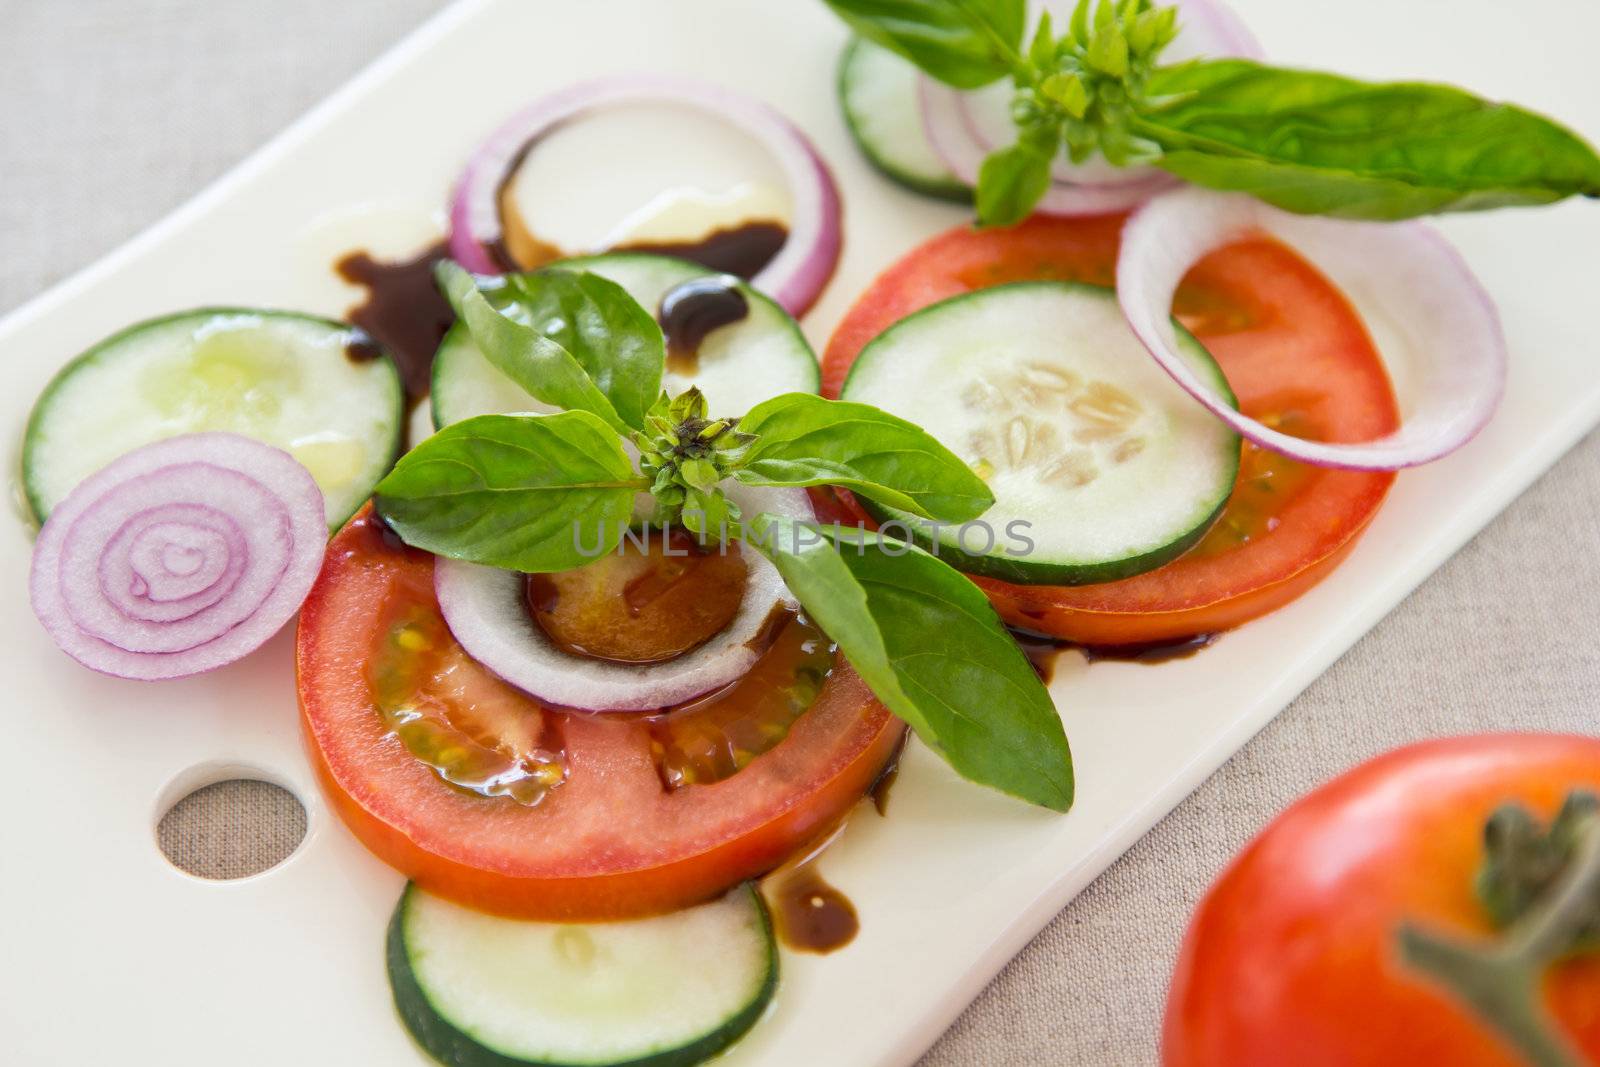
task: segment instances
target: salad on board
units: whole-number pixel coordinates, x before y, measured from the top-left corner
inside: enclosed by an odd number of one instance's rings
[[[769,106],[712,82],[629,74],[571,85],[516,112],[463,163],[443,243],[400,265],[353,254],[340,268],[372,291],[344,322],[282,309],[208,306],[131,325],[70,361],[35,402],[22,450],[23,487],[39,529],[30,576],[33,611],[63,652],[91,670],[150,683],[228,667],[298,616],[296,679],[307,752],[330,804],[362,844],[409,879],[389,924],[386,965],[401,1022],[444,1065],[694,1064],[718,1054],[759,1022],[780,985],[780,945],[814,953],[841,948],[857,929],[853,908],[808,865],[866,796],[882,793],[911,734],[971,784],[1065,815],[1076,778],[1048,667],[1059,648],[1160,664],[1285,605],[1331,575],[1378,511],[1400,470],[1446,457],[1486,425],[1500,398],[1508,358],[1495,307],[1463,259],[1418,216],[1600,196],[1600,155],[1554,120],[1451,87],[1274,67],[1239,17],[1214,0],[824,0],[853,32],[832,85],[865,159],[912,195],[970,203],[974,219],[885,262],[817,357],[797,324],[829,281],[845,238],[839,189],[810,138]],[[1402,412],[1384,354],[1334,277],[1374,278],[1386,318],[1413,340],[1415,400]],[[624,137],[656,163],[623,173],[583,171],[591,145]],[[575,173],[604,191],[599,214],[562,202]],[[649,152],[667,127],[698,150]]]

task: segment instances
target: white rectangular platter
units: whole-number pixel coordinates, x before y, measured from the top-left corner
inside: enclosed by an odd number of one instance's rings
[[[16,521],[0,528],[0,643],[8,658],[6,809],[0,1009],[9,1064],[401,1064],[421,1061],[391,1011],[381,940],[402,879],[362,851],[320,800],[300,748],[288,631],[246,661],[209,676],[146,687],[78,669],[53,647],[26,606],[29,533]],[[858,817],[825,859],[826,874],[858,905],[863,931],[845,951],[824,958],[787,955],[775,1010],[725,1061],[729,1064],[903,1064],[914,1060],[996,972],[1048,919],[1600,419],[1600,345],[1594,325],[1600,206],[1571,203],[1552,210],[1447,220],[1444,224],[1500,303],[1513,349],[1509,394],[1493,425],[1464,452],[1403,477],[1359,549],[1329,581],[1267,623],[1245,627],[1199,657],[1154,668],[1066,659],[1053,688],[1076,754],[1080,799],[1062,818],[961,783],[924,750],[912,747],[887,818]],[[899,192],[866,168],[849,143],[833,102],[833,67],[844,33],[818,0],[469,0],[447,11],[174,216],[0,323],[11,387],[0,398],[0,434],[16,442],[34,396],[64,360],[109,331],[158,312],[210,303],[277,305],[340,314],[353,296],[327,270],[333,256],[357,244],[402,254],[430,236],[454,173],[472,145],[518,103],[586,75],[650,69],[708,77],[771,101],[808,131],[835,167],[846,201],[846,255],[824,299],[804,325],[816,345],[875,273],[916,242],[963,219],[962,211]],[[1589,42],[1600,35],[1600,5],[1578,0],[1530,0],[1511,12],[1487,0],[1350,0],[1334,7],[1306,0],[1236,0],[1276,61],[1362,74],[1440,78],[1554,113],[1595,139],[1600,117]],[[240,774],[281,782],[306,804],[311,829],[301,849],[280,867],[242,882],[204,883],[173,870],[156,849],[153,826],[171,802],[199,784]]]

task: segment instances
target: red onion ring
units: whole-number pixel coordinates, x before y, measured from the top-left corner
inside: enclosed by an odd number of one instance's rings
[[[530,144],[559,124],[594,109],[633,103],[675,102],[699,108],[733,125],[761,143],[777,162],[787,179],[794,206],[788,237],[775,258],[750,281],[797,318],[810,308],[833,273],[841,250],[841,209],[838,189],[829,169],[815,147],[792,123],[768,105],[707,83],[658,75],[637,75],[587,81],[540,99],[504,123],[473,154],[456,187],[450,211],[450,254],[464,267],[479,274],[498,274],[504,270],[491,248],[503,236],[498,194],[503,182]]]
[[[919,74],[919,88],[925,132],[936,152],[959,179],[975,187],[982,159],[1014,138],[1009,115],[984,115],[974,106],[983,91],[962,92]],[[1118,168],[1097,157],[1079,164],[1060,158],[1052,167],[1054,182],[1036,208],[1040,213],[1064,216],[1080,216],[1126,210],[1179,183],[1177,179],[1152,166]],[[1261,58],[1263,52],[1258,42],[1237,14],[1218,0],[1177,0],[1183,29],[1162,58],[1170,63],[1201,57]],[[1058,28],[1066,26],[1075,5],[1065,0],[1048,0],[1044,5]]]
[[[1176,382],[1237,432],[1264,448],[1314,465],[1361,470],[1391,470],[1431,462],[1464,445],[1489,421],[1503,394],[1507,360],[1506,343],[1495,305],[1458,252],[1435,230],[1419,223],[1356,222],[1289,214],[1242,195],[1216,193],[1191,187],[1158,196],[1132,215],[1124,229],[1115,283],[1123,312],[1141,342]],[[1408,357],[1409,413],[1398,432],[1361,443],[1322,443],[1288,436],[1238,412],[1191,373],[1177,352],[1171,317],[1174,293],[1191,267],[1210,252],[1243,238],[1265,234],[1294,247],[1347,293],[1374,334],[1393,375],[1398,357]]]
[[[163,440],[127,454],[84,481],[50,514],[34,550],[29,586],[34,612],[61,648],[88,668],[116,676],[149,681],[209,671],[244,656],[277,632],[299,607],[320,569],[327,533],[322,494],[308,471],[285,452],[233,433],[202,433]]]
[[[526,609],[523,574],[440,557],[435,562],[435,588],[443,616],[452,632],[468,654],[507,681],[546,702],[591,711],[639,711],[671,707],[738,680],[759,659],[762,650],[754,646],[775,605],[797,606],[774,566],[756,550],[740,546],[749,573],[739,612],[724,630],[702,646],[666,662],[644,666],[577,657],[553,645]],[[765,511],[808,522],[815,517],[805,490],[728,485],[725,491],[747,517]]]

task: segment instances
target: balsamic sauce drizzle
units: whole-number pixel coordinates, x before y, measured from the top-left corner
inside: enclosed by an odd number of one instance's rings
[[[753,278],[775,258],[788,239],[788,229],[781,223],[770,221],[750,221],[737,226],[716,230],[694,241],[670,242],[639,242],[617,246],[613,251],[650,253],[686,259],[712,270],[733,275],[745,280]]]
[[[725,275],[691,279],[669,289],[662,297],[657,316],[667,343],[667,369],[682,375],[692,375],[697,368],[699,350],[706,337],[716,329],[743,320],[749,313],[748,301],[733,278]]]
[[[1048,684],[1052,679],[1058,658],[1065,650],[1076,649],[1083,653],[1087,661],[1117,661],[1153,665],[1173,660],[1187,658],[1212,645],[1221,635],[1215,632],[1170,639],[1124,645],[1085,644],[1063,640],[1021,627],[1009,626],[1008,630],[1043,681]]]
[[[781,942],[793,950],[817,954],[830,953],[844,947],[857,936],[860,926],[858,914],[847,897],[823,878],[817,868],[819,850],[798,863],[781,869],[763,881],[762,889],[771,909],[774,931]]]
[[[370,342],[374,341],[392,356],[400,373],[409,406],[418,403],[429,391],[433,360],[439,344],[454,321],[454,312],[434,281],[434,265],[448,257],[448,247],[442,240],[407,259],[390,262],[376,260],[366,249],[352,252],[337,260],[335,270],[345,280],[368,290],[365,299],[348,310],[345,317],[372,339],[358,339],[347,346],[346,355],[353,361],[361,362],[377,358],[381,351]]]

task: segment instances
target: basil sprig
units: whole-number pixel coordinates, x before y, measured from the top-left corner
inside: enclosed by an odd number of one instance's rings
[[[1022,61],[1016,50],[1026,21],[1026,0],[824,0],[856,32],[905,57],[936,78],[958,88],[969,89],[985,86],[1019,69]]]
[[[614,549],[633,510],[635,496],[650,484],[635,472],[615,431],[589,411],[575,410],[540,416],[483,415],[448,426],[403,457],[375,489],[376,509],[407,544],[433,552],[508,569],[536,572],[567,570],[593,561],[596,553],[590,540],[579,546],[573,532],[576,523],[602,537],[600,554]]]
[[[1376,84],[1330,74],[1280,69],[1240,60],[1194,62],[1158,71],[1150,81],[1151,104],[1132,122],[1138,134],[1161,146],[1161,167],[1198,185],[1243,191],[1289,211],[1363,219],[1399,219],[1440,212],[1547,204],[1573,195],[1600,196],[1600,158],[1579,136],[1546,118],[1513,106],[1488,102],[1453,87],[1418,83]]]
[[[1162,68],[1159,57],[1178,32],[1177,9],[1146,0],[1080,0],[1065,32],[1057,36],[1045,12],[1024,51],[1012,0],[926,0],[824,0],[858,32],[896,50],[931,76],[962,90],[1011,76],[1016,143],[991,154],[980,169],[976,201],[980,224],[1009,225],[1026,217],[1050,186],[1051,165],[1062,155],[1078,163],[1098,153],[1115,166],[1155,165],[1199,186],[1250,194],[1289,211],[1368,220],[1395,220],[1442,212],[1545,204],[1576,195],[1600,197],[1600,158],[1586,141],[1546,117],[1446,86],[1420,83],[1377,83],[1238,60],[1199,61]],[[971,58],[978,41],[988,41],[983,63]]]
[[[754,438],[732,477],[745,484],[798,487],[832,485],[848,488],[883,504],[927,518],[942,517],[959,523],[976,518],[992,506],[995,499],[985,483],[962,461],[915,424],[866,404],[828,400],[814,394],[791,392],[760,403],[739,421],[739,429]]]
[[[658,325],[621,290],[591,275],[553,270],[482,280],[447,266],[439,274],[475,343],[493,364],[539,399],[570,410],[548,415],[486,415],[448,426],[405,455],[376,489],[376,508],[407,543],[452,558],[528,572],[574,569],[615,548],[642,492],[650,494],[658,521],[680,522],[705,539],[742,538],[771,559],[807,612],[834,639],[873,693],[963,777],[1061,812],[1073,802],[1073,767],[1062,725],[1046,690],[979,590],[958,572],[922,550],[863,531],[818,526],[764,513],[742,517],[720,487],[726,481],[775,486],[841,485],[887,506],[946,523],[973,520],[994,504],[990,490],[962,461],[919,427],[867,405],[831,401],[811,394],[785,394],[760,404],[743,418],[714,418],[697,389],[672,398],[658,391],[665,360]],[[648,383],[656,395],[644,406],[639,391]]]
[[[439,285],[489,361],[535,398],[557,407],[591,412],[622,433],[643,428],[645,413],[658,397],[664,365],[665,344],[659,325],[619,285],[589,272],[545,271],[480,280],[449,260],[439,262],[436,273]]]
[[[747,526],[746,541],[769,557],[812,618],[835,640],[878,698],[963,776],[1059,812],[1068,810],[1075,786],[1069,749],[1059,715],[1028,660],[1002,627],[988,599],[971,581],[921,549],[859,529],[801,523],[763,513]]]

